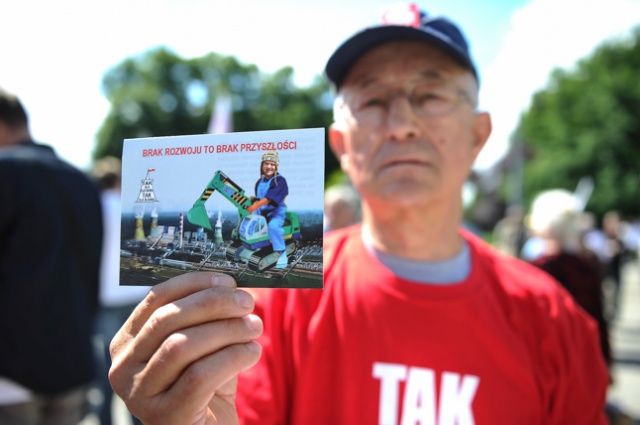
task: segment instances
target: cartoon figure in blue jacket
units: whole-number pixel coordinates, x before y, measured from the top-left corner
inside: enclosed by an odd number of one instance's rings
[[[277,151],[267,151],[262,157],[260,168],[260,177],[255,186],[256,200],[251,206],[247,208],[247,212],[261,214],[266,218],[268,225],[268,232],[273,250],[279,252],[280,256],[276,264],[276,268],[285,268],[287,265],[287,260],[283,226],[285,219],[286,205],[284,201],[289,192],[287,183],[285,178],[278,173],[279,157]]]

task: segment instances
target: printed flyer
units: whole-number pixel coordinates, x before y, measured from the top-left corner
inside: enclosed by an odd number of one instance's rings
[[[323,280],[324,128],[285,130],[130,139],[125,140],[123,149],[120,278],[120,285],[154,285],[186,272],[205,271],[225,273],[233,276],[241,287],[323,288]]]

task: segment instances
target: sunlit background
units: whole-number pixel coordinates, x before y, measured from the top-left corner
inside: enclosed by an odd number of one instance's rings
[[[627,286],[622,313],[612,325],[611,335],[616,362],[608,397],[613,406],[621,406],[631,415],[640,419],[640,338],[640,294],[637,261],[640,250],[640,171],[637,144],[638,93],[636,76],[640,62],[635,61],[637,50],[619,48],[634,37],[640,41],[640,0],[426,0],[417,3],[433,15],[447,15],[459,23],[466,34],[479,69],[481,83],[480,108],[493,114],[493,134],[476,164],[476,171],[465,188],[465,206],[474,204],[464,224],[499,243],[495,228],[510,206],[523,207],[538,191],[555,185],[574,192],[585,211],[600,219],[605,211],[619,209],[627,221],[629,258],[623,271]],[[90,170],[98,132],[111,110],[102,88],[104,76],[130,58],[140,58],[161,46],[185,59],[202,57],[209,53],[234,57],[244,65],[254,65],[262,72],[270,74],[289,66],[294,70],[294,84],[302,89],[321,77],[326,60],[338,45],[357,30],[378,22],[381,10],[390,0],[108,0],[16,1],[0,0],[0,87],[19,95],[28,111],[34,140],[53,146],[61,157],[85,170]],[[535,110],[530,120],[536,129],[538,156],[528,162],[525,142],[514,135],[536,92],[545,89],[553,95],[549,85],[555,69],[572,75],[565,87],[580,87],[567,98],[579,107],[566,113],[561,96]],[[571,71],[604,44],[614,41],[626,63],[598,61],[599,81]],[[202,102],[211,102],[213,96],[204,89],[199,95]],[[260,105],[284,115],[260,96]],[[183,119],[168,111],[161,120]],[[511,165],[505,158],[511,143],[520,148],[510,150]],[[604,299],[611,311],[611,289]],[[525,191],[525,173],[530,187]],[[522,216],[513,226],[522,226]]]
[[[185,58],[201,56],[209,52],[235,56],[241,63],[254,64],[262,71],[273,72],[285,66],[293,66],[296,84],[304,87],[322,72],[326,60],[336,46],[354,31],[377,21],[381,8],[390,2],[382,0],[302,1],[290,0],[246,1],[200,0],[162,0],[58,1],[25,0],[5,4],[2,8],[3,22],[0,26],[0,86],[19,95],[29,111],[33,135],[38,140],[53,145],[62,157],[82,168],[89,168],[96,132],[108,113],[109,104],[102,94],[101,83],[104,73],[127,58],[160,46],[166,46]],[[481,106],[493,113],[494,129],[490,142],[476,164],[479,169],[488,168],[505,153],[508,139],[522,110],[528,106],[532,92],[543,87],[554,67],[570,69],[578,59],[587,55],[604,40],[624,36],[640,19],[640,0],[457,0],[433,0],[418,3],[432,14],[445,14],[457,20],[467,33],[480,70],[482,83]],[[80,120],[69,118],[78,113]]]

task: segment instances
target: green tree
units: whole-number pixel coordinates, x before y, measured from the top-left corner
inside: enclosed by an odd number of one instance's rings
[[[230,94],[232,98],[234,131],[252,131],[278,129],[321,127],[326,129],[331,121],[331,95],[328,83],[319,77],[307,88],[297,88],[293,81],[293,69],[289,67],[282,68],[272,75],[264,74],[254,65],[245,65],[233,58],[211,53],[202,57],[186,60],[165,48],[158,48],[124,61],[107,72],[103,80],[103,90],[112,107],[97,134],[97,144],[93,153],[94,159],[109,156],[121,157],[123,140],[129,138],[197,134],[206,133],[215,98],[222,94]],[[339,166],[326,145],[326,162],[327,176]]]
[[[524,178],[525,198],[527,205],[538,192],[551,188],[562,188],[574,190],[581,177],[591,176],[596,185],[586,208],[600,216],[609,209],[616,209],[624,214],[637,215],[640,211],[640,87],[638,81],[638,71],[640,67],[640,26],[628,38],[607,41],[600,46],[588,57],[580,61],[574,71],[556,70],[552,73],[548,86],[534,96],[530,109],[522,116],[515,134],[532,156],[525,166]]]

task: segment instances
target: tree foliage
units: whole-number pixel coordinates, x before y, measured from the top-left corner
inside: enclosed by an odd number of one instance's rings
[[[212,53],[195,59],[184,59],[165,48],[157,48],[136,57],[127,59],[106,73],[103,80],[103,90],[112,107],[97,134],[97,144],[93,154],[94,160],[109,155],[121,158],[123,140],[127,138],[168,136],[206,133],[216,96],[228,93],[232,98],[234,131],[245,131],[321,127],[327,128],[331,121],[331,96],[328,84],[319,77],[308,88],[297,88],[293,81],[293,69],[289,67],[282,68],[271,75],[264,74],[254,65],[246,65],[239,62],[233,57],[227,57]],[[339,166],[326,145],[325,153],[327,176]]]
[[[595,50],[593,54],[579,62],[574,71],[554,70],[547,87],[535,94],[530,108],[521,118],[516,133],[532,156],[525,166],[525,199],[528,203],[540,191],[552,188],[562,188],[573,190],[583,176],[593,177],[595,187],[586,209],[600,216],[607,210],[616,209],[624,214],[633,215],[640,213],[640,97],[640,85],[638,78],[640,67],[640,26],[629,38],[608,41]]]

